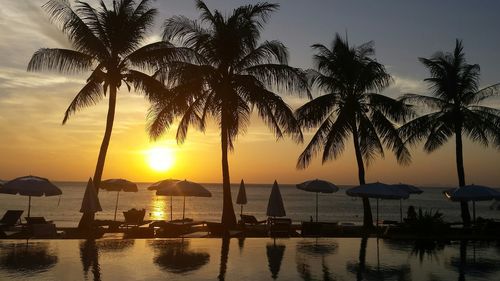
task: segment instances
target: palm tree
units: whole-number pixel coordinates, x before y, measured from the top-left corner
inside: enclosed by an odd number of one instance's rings
[[[373,43],[369,42],[357,47],[351,46],[337,34],[330,49],[320,43],[312,46],[316,53],[313,59],[317,70],[310,70],[310,84],[317,87],[327,93],[308,102],[296,111],[297,118],[304,128],[318,128],[311,140],[299,157],[297,167],[303,169],[309,165],[313,157],[323,150],[322,162],[339,157],[344,150],[346,142],[352,136],[358,168],[358,174],[359,184],[365,184],[365,167],[378,155],[384,156],[384,145],[393,151],[402,165],[410,162],[410,155],[398,134],[395,122],[404,121],[406,117],[412,113],[411,109],[401,102],[377,93],[387,87],[391,81],[391,77],[386,71],[384,66],[371,57],[374,53]],[[364,226],[369,227],[373,226],[370,204],[368,198],[363,198],[364,218]]]
[[[185,141],[189,126],[195,126],[204,131],[207,117],[212,117],[219,125],[221,136],[223,188],[223,202],[222,223],[229,227],[235,225],[236,220],[231,197],[228,151],[233,149],[235,138],[246,129],[253,109],[257,109],[259,115],[273,131],[277,139],[290,134],[297,142],[302,140],[301,131],[290,107],[271,89],[284,90],[288,93],[296,92],[309,94],[305,74],[299,69],[287,65],[288,55],[286,47],[280,41],[265,41],[259,44],[260,33],[271,13],[278,9],[278,4],[261,3],[254,5],[248,5],[237,8],[229,15],[225,16],[219,11],[210,11],[204,2],[197,0],[196,5],[201,14],[200,21],[191,20],[183,16],[176,16],[166,20],[163,39],[167,41],[175,41],[183,48],[187,48],[197,53],[195,62],[176,61],[162,67],[156,74],[158,78],[165,81],[172,95],[167,96],[153,104],[150,113],[150,136],[157,139],[172,123],[174,116],[181,115],[176,137],[179,144]]]
[[[46,70],[64,73],[76,73],[91,72],[84,86],[77,94],[66,111],[62,123],[65,124],[71,115],[82,108],[95,104],[105,97],[109,93],[109,102],[105,132],[100,149],[94,176],[94,184],[98,192],[114,120],[117,91],[124,82],[130,91],[131,85],[136,91],[141,92],[151,97],[164,93],[164,85],[152,77],[130,67],[135,66],[143,67],[155,65],[160,61],[172,58],[175,52],[170,45],[164,42],[155,43],[141,47],[141,43],[145,37],[147,29],[153,24],[153,19],[158,11],[149,7],[149,0],[143,0],[136,6],[133,0],[113,1],[113,8],[109,10],[102,0],[98,9],[94,8],[87,3],[78,1],[73,9],[67,0],[50,0],[43,6],[54,23],[58,24],[62,31],[66,34],[74,49],[43,48],[34,53],[28,65],[28,71],[41,71]],[[93,214],[84,214],[81,223],[93,220]]]
[[[486,147],[491,142],[500,149],[500,110],[480,105],[487,98],[497,94],[500,84],[493,85],[479,90],[479,83],[480,67],[476,64],[467,64],[461,40],[456,40],[456,45],[453,53],[438,53],[429,58],[419,58],[420,62],[430,71],[431,77],[423,80],[429,83],[430,95],[405,94],[400,101],[427,106],[432,112],[418,117],[399,128],[401,135],[407,143],[412,144],[425,139],[424,150],[429,153],[434,151],[443,145],[454,135],[456,148],[456,166],[460,188],[466,184],[463,160],[463,148],[462,137],[465,133],[473,142],[478,142]],[[467,202],[463,201],[461,205],[461,213],[464,224],[470,224],[470,215]]]

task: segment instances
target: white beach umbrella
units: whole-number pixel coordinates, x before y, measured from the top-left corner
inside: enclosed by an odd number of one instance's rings
[[[379,211],[379,199],[406,199],[409,197],[409,193],[401,189],[395,188],[390,185],[385,184],[378,182],[366,184],[351,188],[346,190],[346,194],[353,197],[372,198],[377,199],[377,205],[376,210],[377,214],[377,218],[376,222],[378,227],[379,215],[378,217]]]
[[[400,183],[398,184],[392,184],[391,186],[394,188],[396,188],[406,192],[410,194],[419,194],[423,193],[423,190],[419,188],[412,185],[404,184]],[[400,199],[400,222],[402,222],[403,218],[402,203],[402,199]]]
[[[116,222],[116,217],[119,198],[119,195],[121,191],[126,192],[138,192],[138,189],[137,184],[134,183],[125,179],[107,179],[100,182],[100,188],[109,191],[117,191],[117,195],[115,204],[114,219]]]
[[[238,191],[236,203],[241,205],[241,208],[240,215],[242,215],[243,209],[243,205],[246,205],[247,203],[247,198],[246,194],[245,185],[243,180],[242,178],[240,185],[239,191]]]
[[[318,194],[321,193],[333,193],[338,191],[339,190],[337,186],[332,183],[329,182],[324,180],[315,179],[298,184],[296,186],[298,189],[310,192],[315,192],[316,194],[316,223],[318,220]]]
[[[0,189],[0,193],[9,194],[18,194],[24,196],[29,196],[28,217],[30,217],[31,203],[31,197],[52,196],[61,195],[62,191],[56,186],[48,180],[49,179],[29,175],[31,176],[26,176],[17,178],[7,182]]]
[[[161,196],[184,196],[183,211],[183,221],[185,217],[185,197],[210,197],[212,196],[210,192],[200,184],[185,180],[183,181],[177,181],[170,184],[162,187],[156,191],[156,195]],[[171,208],[171,221],[172,219],[172,206]]]
[[[490,201],[496,199],[500,199],[500,191],[494,189],[489,187],[478,185],[467,185],[462,187],[454,188],[446,190],[443,192],[446,197],[452,201],[458,202],[463,201],[473,201],[473,216],[474,222],[476,217],[475,204],[476,201]]]
[[[95,213],[103,210],[100,204],[94,184],[92,178],[89,178],[88,184],[87,184],[80,210],[81,213]]]
[[[171,184],[180,181],[177,179],[168,179],[160,181],[154,183],[148,187],[146,188],[149,190],[153,190],[155,191],[161,188],[166,186],[170,186]]]
[[[275,179],[275,181],[272,188],[268,202],[266,215],[270,217],[282,217],[286,216],[285,208],[283,202],[279,187],[277,182]]]

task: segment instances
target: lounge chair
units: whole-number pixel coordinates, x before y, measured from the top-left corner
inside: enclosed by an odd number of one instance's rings
[[[43,217],[25,217],[26,221],[27,221],[27,225],[42,224],[51,224],[52,222],[53,221],[48,221]]]
[[[268,221],[268,231],[270,236],[273,237],[290,237],[293,233],[292,234],[292,229],[291,227],[292,223],[291,219],[285,218],[269,218]]]
[[[164,238],[173,238],[178,237],[185,234],[190,233],[192,226],[191,224],[184,224],[174,223],[163,221],[155,221],[150,224],[149,227],[154,230],[156,227],[157,229],[155,232],[155,237]]]
[[[55,224],[51,223],[43,223],[41,224],[32,224],[31,226],[32,230],[33,238],[55,238],[59,237]]]
[[[22,213],[25,212],[22,210],[7,210],[0,221],[0,229],[5,229],[18,225],[20,222]]]
[[[267,222],[267,220],[258,221],[255,216],[251,215],[242,215],[244,214],[240,215],[241,219],[240,223],[243,225],[256,225],[263,224]]]
[[[145,209],[139,210],[135,209],[131,209],[131,210],[124,212],[123,213],[125,220],[126,221],[122,224],[127,227],[130,226],[139,226],[147,223],[149,223],[144,221],[145,211]]]

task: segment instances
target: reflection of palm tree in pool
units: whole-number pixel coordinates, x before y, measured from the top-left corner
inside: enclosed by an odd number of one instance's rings
[[[210,257],[208,253],[189,250],[189,241],[182,239],[178,240],[153,240],[150,245],[152,246],[155,251],[159,252],[154,259],[154,263],[166,271],[173,273],[185,273],[191,271],[197,270],[209,262]]]
[[[224,235],[222,239],[221,250],[220,268],[219,271],[218,280],[223,281],[225,280],[225,275],[227,268],[228,255],[230,243],[230,237]]]
[[[81,261],[83,266],[84,276],[87,281],[88,277],[88,272],[90,268],[92,268],[93,280],[96,281],[100,281],[101,277],[99,261],[99,253],[97,245],[95,240],[90,239],[84,241],[80,243],[80,255]]]
[[[32,273],[47,271],[48,269],[52,267],[58,262],[58,258],[56,254],[49,250],[48,243],[16,243],[9,245],[1,245],[0,252],[0,268],[10,271]]]

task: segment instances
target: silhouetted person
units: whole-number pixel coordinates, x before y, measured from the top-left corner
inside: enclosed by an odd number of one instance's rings
[[[410,205],[408,208],[407,213],[407,222],[412,222],[416,220],[417,218],[417,214],[415,210],[414,206]]]

